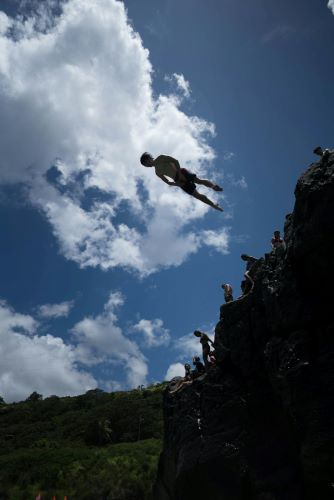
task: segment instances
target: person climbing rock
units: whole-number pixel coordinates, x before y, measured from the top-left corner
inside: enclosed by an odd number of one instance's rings
[[[232,288],[230,284],[222,284],[221,286],[224,290],[224,298],[226,303],[230,302],[234,300],[233,297],[233,292]]]
[[[210,348],[209,343],[213,344],[212,340],[210,339],[206,333],[196,330],[195,332],[194,330],[194,335],[199,338],[202,345],[202,353],[204,364],[206,369],[210,367],[210,363],[208,359],[208,357],[210,352]]]
[[[146,167],[154,167],[157,176],[163,181],[170,186],[177,186],[179,187],[188,194],[217,210],[223,212],[223,210],[218,203],[215,203],[203,194],[197,191],[196,183],[197,184],[203,185],[212,189],[215,191],[222,191],[223,189],[218,185],[206,179],[200,179],[196,174],[189,172],[186,168],[181,168],[179,162],[175,158],[165,155],[161,155],[154,159],[150,153],[144,152],[140,159],[141,164]],[[173,179],[172,181],[168,179]]]
[[[242,291],[243,292],[242,297],[243,297],[252,291],[254,286],[254,281],[250,275],[250,272],[254,264],[254,263],[258,261],[259,260],[254,257],[250,256],[246,254],[242,254],[241,259],[245,261],[247,263],[246,266],[246,270],[244,274],[246,280],[242,281],[241,285]]]

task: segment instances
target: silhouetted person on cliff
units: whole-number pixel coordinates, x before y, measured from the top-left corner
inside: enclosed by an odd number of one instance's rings
[[[224,290],[224,298],[226,303],[233,301],[233,292],[232,288],[230,284],[222,284],[221,286]]]
[[[202,353],[204,364],[206,369],[210,367],[210,363],[208,359],[209,354],[210,352],[210,348],[209,343],[213,344],[212,340],[208,337],[208,335],[203,332],[196,330],[195,332],[194,330],[194,335],[199,338],[202,345]]]
[[[208,356],[209,362],[211,366],[216,366],[216,360],[215,351],[210,351]]]
[[[193,378],[195,378],[205,373],[205,368],[203,364],[198,356],[194,356],[192,361],[194,366],[195,366],[195,370],[192,372]]]
[[[313,151],[313,153],[321,157],[322,161],[326,162],[328,159],[330,155],[333,151],[332,151],[328,149],[323,150],[322,147],[318,146]]]
[[[174,390],[170,391],[170,394],[174,393],[181,389],[183,386],[191,384],[193,379],[191,371],[191,367],[187,362],[184,366],[185,370],[185,375],[183,379],[179,382]]]
[[[274,230],[273,236],[271,240],[271,244],[272,250],[274,250],[279,247],[283,245],[284,245],[284,240],[281,238],[279,229],[278,231],[277,229],[275,232]]]
[[[270,261],[272,265],[276,266],[279,260],[283,255],[285,253],[286,247],[285,241],[281,238],[280,233],[281,232],[277,230],[275,231],[274,232],[272,240],[271,238],[271,243],[272,249]]]
[[[163,181],[170,186],[177,186],[190,195],[217,210],[223,212],[223,210],[218,204],[213,202],[204,195],[197,191],[196,184],[203,185],[212,189],[215,191],[222,191],[223,189],[218,185],[208,180],[198,178],[195,174],[190,172],[186,169],[180,167],[178,160],[172,157],[164,155],[161,155],[154,159],[150,153],[144,152],[140,159],[141,164],[146,167],[154,167],[157,176]],[[174,179],[171,181],[168,179]]]
[[[254,257],[250,256],[246,254],[242,254],[240,258],[246,262],[246,270],[244,274],[246,280],[241,283],[241,286],[243,294],[242,296],[246,295],[252,291],[254,286],[254,281],[250,275],[250,272],[254,264],[254,263],[258,261],[259,260]]]

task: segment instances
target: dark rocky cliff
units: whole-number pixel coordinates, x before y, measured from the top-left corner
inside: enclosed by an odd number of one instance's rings
[[[165,439],[155,490],[155,500],[222,500],[257,499],[265,500],[334,499],[334,302],[333,297],[334,273],[334,153],[327,161],[313,164],[299,179],[295,191],[296,200],[293,213],[286,216],[285,229],[286,253],[277,258],[267,254],[257,262],[251,270],[255,283],[253,291],[243,298],[221,306],[220,319],[216,327],[215,344],[219,366],[210,369],[205,376],[171,395],[167,388],[164,398]]]

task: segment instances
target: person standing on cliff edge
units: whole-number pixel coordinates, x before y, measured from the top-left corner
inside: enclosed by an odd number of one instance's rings
[[[326,162],[328,159],[331,153],[333,153],[333,150],[325,149],[323,151],[322,147],[318,146],[313,150],[313,153],[320,157],[322,161]]]
[[[252,277],[250,276],[250,272],[253,266],[259,259],[253,257],[246,254],[242,254],[241,259],[246,262],[246,270],[244,274],[245,279],[241,284],[242,292],[243,292],[241,297],[238,298],[241,298],[245,296],[253,290],[254,286],[254,281]]]
[[[222,284],[221,287],[223,288],[224,292],[224,298],[226,303],[233,301],[233,292],[232,287],[231,285],[226,283],[227,284]]]
[[[215,203],[206,196],[197,191],[196,184],[203,185],[212,189],[215,191],[221,191],[224,189],[208,180],[198,178],[195,174],[190,172],[186,169],[180,167],[178,160],[170,156],[160,155],[154,159],[150,153],[144,152],[140,159],[141,164],[146,167],[154,167],[157,176],[163,181],[170,186],[177,186],[190,195],[217,210],[223,212],[223,210],[218,203]],[[171,181],[167,178],[174,179]]]
[[[194,334],[194,335],[199,338],[202,345],[202,354],[205,367],[207,370],[210,366],[210,363],[208,358],[210,353],[210,348],[209,344],[210,342],[213,346],[213,341],[210,339],[206,333],[196,330],[195,329]]]

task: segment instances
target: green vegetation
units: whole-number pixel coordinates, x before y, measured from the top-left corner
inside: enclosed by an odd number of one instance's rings
[[[151,492],[156,473],[158,460],[161,449],[162,429],[162,393],[165,383],[146,388],[124,392],[108,393],[98,390],[88,391],[85,395],[61,398],[54,396],[43,399],[35,392],[24,402],[0,405],[0,500],[22,500],[35,499],[40,491],[43,499],[51,499],[54,494],[57,499],[80,500],[102,499],[119,500],[148,500],[152,498]]]

